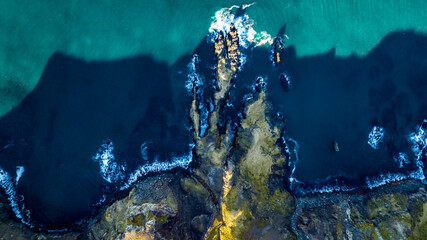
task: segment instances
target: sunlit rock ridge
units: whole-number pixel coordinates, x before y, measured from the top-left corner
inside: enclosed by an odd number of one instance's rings
[[[243,99],[243,108],[235,111],[236,118],[224,122],[222,118],[234,88],[244,88],[234,82],[245,64],[244,49],[265,44],[269,47],[274,41],[267,36],[257,39],[243,37],[249,28],[244,22],[248,20],[246,13],[239,15],[227,8],[227,19],[220,28],[214,29],[208,36],[216,60],[212,70],[215,76],[214,91],[211,99],[203,94],[208,80],[198,72],[199,55],[194,54],[188,66],[188,80],[185,85],[191,98],[188,114],[194,144],[188,157],[164,166],[153,164],[143,166],[128,179],[120,197],[100,208],[97,215],[75,229],[71,229],[65,233],[58,232],[38,231],[28,222],[20,223],[10,216],[11,210],[19,218],[26,210],[12,203],[18,199],[13,191],[19,181],[0,168],[0,181],[5,191],[1,200],[12,205],[1,205],[0,237],[7,239],[21,238],[74,239],[325,239],[426,239],[427,203],[424,162],[427,152],[426,121],[422,122],[408,138],[417,157],[417,170],[411,175],[392,178],[380,178],[379,183],[373,182],[372,189],[365,188],[354,190],[339,186],[327,186],[324,190],[295,194],[292,182],[295,163],[289,162],[298,150],[296,146],[290,147],[291,138],[287,134],[283,116],[277,113],[268,99],[267,85],[270,81],[260,76],[249,81],[253,83]],[[114,143],[106,139],[92,160],[99,162],[101,170],[109,164],[114,164]],[[114,165],[117,172],[101,171],[106,182],[114,182],[124,178],[120,173],[121,166]],[[373,149],[382,138],[381,127],[373,128],[370,144]],[[274,66],[283,58],[283,49],[273,48]],[[245,9],[236,7],[232,9],[241,11]],[[26,173],[18,168],[21,175]],[[264,60],[270,64],[270,58]]]

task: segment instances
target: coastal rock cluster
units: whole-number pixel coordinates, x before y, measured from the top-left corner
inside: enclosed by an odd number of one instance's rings
[[[193,98],[190,111],[195,146],[193,150],[194,158],[189,171],[177,170],[172,173],[150,176],[140,180],[122,197],[100,210],[98,215],[88,222],[87,229],[79,232],[57,233],[37,233],[10,218],[10,210],[3,196],[0,205],[0,239],[217,239],[427,239],[427,198],[425,186],[417,181],[406,181],[363,192],[349,193],[333,193],[304,196],[294,196],[287,187],[288,161],[281,142],[285,123],[273,119],[274,114],[267,98],[267,94],[262,85],[258,86],[244,108],[242,117],[234,131],[229,122],[224,133],[219,132],[218,123],[222,106],[238,72],[240,61],[239,38],[235,28],[232,24],[228,33],[219,33],[215,43],[217,91],[214,96],[215,105],[208,118],[209,126],[204,135],[200,135],[200,116],[197,94],[197,84],[193,84]],[[274,60],[279,63],[282,45],[276,44]]]

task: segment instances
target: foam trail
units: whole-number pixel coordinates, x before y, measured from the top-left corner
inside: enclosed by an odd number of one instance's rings
[[[190,63],[187,66],[188,71],[187,78],[185,85],[185,89],[186,88],[188,93],[191,95],[193,94],[193,88],[195,87],[199,88],[199,87],[203,86],[204,82],[203,77],[198,74],[197,69],[197,65],[200,61],[198,54],[194,54],[191,59]]]
[[[104,193],[101,198],[98,202],[93,205],[94,206],[96,206],[97,207],[102,205],[106,200],[106,196]]]
[[[23,173],[25,172],[25,168],[22,166],[17,166],[16,169],[17,167],[16,173],[17,177],[16,175],[15,184],[17,185],[20,178],[21,178]]]
[[[299,161],[298,152],[300,148],[300,147],[299,143],[295,140],[291,138],[288,137],[288,138],[283,137],[282,140],[285,145],[285,150],[289,155],[288,166],[291,167],[291,173],[289,178],[290,184],[291,189],[294,189],[295,184],[296,184],[300,181],[293,177],[296,169],[296,166]],[[291,152],[288,145],[286,141],[286,139],[293,143],[294,143],[293,154],[295,156],[295,160],[291,162],[292,158]]]
[[[143,165],[139,167],[131,174],[130,175],[127,181],[120,189],[123,190],[128,188],[141,177],[148,174],[148,173],[152,173],[168,171],[179,167],[180,168],[187,169],[189,165],[192,161],[193,156],[192,155],[192,149],[193,149],[195,145],[193,144],[189,144],[190,150],[188,155],[187,155],[176,157],[172,157],[172,158],[171,162],[160,162],[156,159],[153,163]]]
[[[409,159],[407,155],[405,153],[401,152],[400,151],[398,155],[393,157],[394,161],[399,164],[399,168],[401,168],[408,164],[409,163]]]
[[[302,193],[302,194],[315,193],[329,193],[343,191],[352,191],[358,188],[355,186],[349,186],[345,184],[337,178],[333,176],[329,176],[326,180],[322,181],[318,181],[312,186],[304,186],[304,183],[301,182],[297,180],[295,183],[295,187],[296,191]]]
[[[100,172],[104,180],[110,183],[113,183],[124,179],[125,175],[124,174],[126,167],[125,165],[120,165],[115,161],[115,157],[113,152],[114,150],[114,145],[112,140],[106,140],[99,148],[97,153],[92,159],[99,163],[100,168]]]
[[[408,136],[408,140],[412,145],[412,150],[415,156],[415,160],[416,170],[406,173],[395,173],[391,172],[387,173],[382,173],[374,177],[365,177],[365,187],[371,189],[391,183],[408,179],[420,180],[425,184],[427,183],[424,171],[423,159],[427,157],[427,120],[424,120],[420,126],[417,126],[417,130]],[[289,161],[289,165],[291,168],[291,173],[289,179],[291,185],[291,189],[304,194],[311,193],[327,193],[341,191],[351,191],[357,189],[357,186],[350,186],[338,181],[338,179],[333,180],[332,176],[328,177],[326,180],[317,182],[312,186],[306,186],[304,183],[293,177],[298,159],[298,152],[299,146],[297,142],[291,138],[282,138],[285,145],[285,151],[291,156],[291,152],[285,140],[289,140],[295,144],[294,153],[296,158],[295,161]],[[375,125],[370,134],[368,143],[375,149],[377,149],[384,136],[384,129]],[[405,153],[401,152],[398,155],[394,156],[394,160],[399,164],[399,167],[403,167],[409,163],[409,157]],[[334,183],[327,183],[332,181]]]
[[[14,144],[12,143],[8,143],[7,145],[3,146],[0,150],[1,151],[8,148],[12,146],[14,146]]]
[[[383,141],[384,134],[385,132],[383,127],[378,126],[374,126],[368,136],[368,143],[374,150],[378,149],[378,145]]]
[[[256,32],[254,28],[253,29],[254,22],[246,13],[238,15],[236,15],[234,9],[245,9],[253,5],[253,4],[244,5],[241,7],[235,5],[228,8],[223,8],[216,12],[212,20],[209,30],[208,40],[213,43],[217,37],[218,32],[229,32],[231,23],[234,23],[238,33],[240,46],[247,49],[252,43],[255,47],[265,45],[271,45],[273,42],[273,38],[266,31]]]
[[[421,180],[425,183],[427,182],[423,170],[424,172],[423,158],[424,160],[427,156],[427,119],[424,119],[422,124],[421,125],[417,127],[417,131],[410,134],[408,138],[408,140],[412,145],[412,150],[415,155],[416,159],[415,158],[415,163],[418,169],[417,171],[412,174],[416,178]]]
[[[148,159],[148,151],[147,153],[148,149],[147,142],[143,142],[145,143],[142,143],[140,147],[141,157],[145,160],[147,161]]]
[[[24,198],[23,196],[17,194],[16,189],[16,184],[15,186],[12,178],[9,173],[4,170],[0,167],[0,183],[6,194],[12,210],[17,218],[21,220],[21,222],[30,227],[34,227],[33,226],[30,221],[30,214],[28,210],[25,210],[25,206],[22,202]]]

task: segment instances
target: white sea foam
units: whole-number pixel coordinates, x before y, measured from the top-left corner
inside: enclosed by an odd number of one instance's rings
[[[146,175],[149,173],[153,173],[167,171],[177,168],[187,169],[189,165],[192,161],[193,156],[192,154],[192,150],[195,145],[191,144],[189,145],[190,149],[187,155],[175,157],[172,157],[171,162],[159,162],[156,158],[153,163],[143,165],[137,168],[129,177],[126,182],[120,189],[123,190],[128,188],[141,177]]]
[[[425,119],[421,125],[417,127],[417,131],[410,134],[408,138],[408,140],[412,145],[412,150],[415,155],[415,163],[417,167],[417,171],[413,173],[413,176],[423,181],[423,182],[427,182],[423,171],[424,170],[423,159],[427,157],[427,130],[425,127],[427,124],[427,119]]]
[[[383,127],[378,126],[374,126],[368,136],[368,144],[374,149],[378,149],[378,145],[383,141],[384,134],[385,132]]]
[[[270,51],[270,53],[269,58],[272,64],[275,65],[274,57],[275,47],[276,44],[271,44]],[[285,42],[284,38],[287,38],[285,39],[289,40],[289,37],[285,34],[283,35],[281,35],[277,36],[275,41],[279,41],[282,46],[285,46]]]
[[[17,166],[15,183],[17,186],[19,179],[23,176],[21,175],[25,172],[25,168],[22,166]]]
[[[187,66],[187,70],[188,74],[187,75],[187,79],[185,85],[186,88],[188,93],[191,95],[192,95],[194,86],[195,87],[199,87],[203,85],[204,83],[204,81],[201,75],[198,74],[197,69],[197,65],[200,61],[198,54],[194,54],[191,59],[190,63]]]
[[[254,97],[253,94],[249,93],[250,94],[245,94],[243,97],[243,101],[245,102],[249,102],[249,101],[253,100]]]
[[[268,82],[268,78],[265,76],[257,76],[255,81],[252,85],[251,88],[253,92],[257,92],[257,89],[266,91],[267,86]]]
[[[409,175],[406,175],[402,173],[386,173],[384,174],[380,174],[379,176],[373,177],[366,177],[366,184],[369,189],[372,189],[377,187],[382,186],[386,184],[398,181],[401,181],[409,178]]]
[[[401,152],[399,152],[398,155],[394,156],[393,157],[394,161],[399,164],[399,168],[401,168],[408,164],[409,163],[409,159],[407,155],[405,153]]]
[[[96,206],[97,207],[102,205],[106,200],[106,196],[104,193],[101,198],[98,202],[93,205],[94,206]]]
[[[296,168],[297,165],[299,161],[298,152],[300,148],[300,146],[298,142],[290,137],[286,138],[283,135],[282,140],[285,145],[285,151],[288,153],[289,157],[288,161],[288,165],[291,169],[291,173],[289,177],[290,185],[291,189],[293,189],[295,185],[296,184],[300,181],[294,177],[294,175]],[[289,141],[293,143],[294,145],[293,150],[293,155],[292,153],[289,148],[287,141]]]
[[[340,184],[338,181],[338,179],[336,179],[335,182],[335,184],[329,183],[320,183],[308,188],[309,189],[303,189],[305,188],[297,189],[301,192],[305,194],[310,193],[325,193],[353,191],[353,190],[358,189],[354,186],[348,186],[344,184]]]
[[[408,179],[420,180],[425,184],[427,183],[424,171],[423,158],[427,158],[427,130],[425,126],[427,126],[427,120],[424,120],[422,125],[417,126],[417,130],[409,135],[408,140],[412,145],[412,150],[415,155],[415,163],[417,168],[415,170],[408,173],[382,173],[374,177],[365,177],[365,187],[371,189],[391,183]],[[295,155],[295,159],[290,158],[288,165],[291,167],[291,173],[289,179],[292,189],[296,190],[305,194],[310,193],[327,193],[341,191],[351,191],[358,188],[355,186],[350,186],[340,183],[337,178],[335,182],[331,182],[332,176],[327,178],[326,180],[313,185],[314,186],[305,187],[303,182],[300,181],[293,176],[298,162],[298,154],[299,146],[298,142],[288,137],[289,138],[281,137],[285,145],[285,150],[290,156],[294,154]],[[375,126],[371,132],[369,139],[370,139],[369,144],[375,149],[377,149],[378,145],[382,140],[384,135],[384,129],[381,127]],[[399,165],[399,167],[403,167],[409,163],[409,158],[405,153],[401,152],[393,158]],[[293,152],[290,150],[286,141],[294,142],[295,146]]]
[[[211,98],[208,101],[208,107],[205,106],[202,101],[201,101],[199,105],[200,117],[200,132],[199,136],[202,137],[204,137],[205,133],[207,130],[209,126],[209,118],[210,114],[214,109],[214,105]]]
[[[249,18],[248,14],[236,15],[235,11],[241,7],[235,5],[228,8],[223,8],[216,12],[212,19],[211,25],[210,25],[208,38],[210,42],[214,42],[219,32],[225,33],[229,32],[231,23],[233,23],[237,30],[239,38],[239,44],[244,48],[248,48],[252,43],[256,48],[256,46],[267,45],[271,45],[273,42],[273,38],[266,31],[256,32],[253,27],[254,23],[253,19]],[[254,4],[250,4],[248,5],[244,5],[240,8],[245,9],[253,5]]]
[[[6,194],[12,210],[17,218],[21,220],[21,222],[31,227],[33,226],[30,221],[30,214],[28,210],[25,210],[25,206],[22,202],[24,198],[23,196],[17,194],[16,190],[16,186],[14,183],[12,178],[9,173],[4,170],[0,167],[0,183]]]
[[[142,143],[140,147],[141,157],[142,158],[147,161],[148,159],[148,149],[147,142],[143,142],[145,143]]]
[[[243,67],[247,61],[247,56],[245,54],[241,53],[240,52],[239,61],[239,66],[238,70],[241,71],[243,70]]]
[[[113,141],[107,140],[99,147],[98,151],[92,159],[99,163],[100,168],[100,172],[104,180],[110,183],[114,183],[120,180],[124,180],[126,167],[127,166],[118,164],[115,160],[114,152],[114,146]]]

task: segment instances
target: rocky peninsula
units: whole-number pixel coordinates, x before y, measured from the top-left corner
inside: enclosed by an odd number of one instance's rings
[[[219,131],[218,124],[223,105],[235,77],[239,72],[240,56],[238,33],[232,23],[229,32],[219,33],[214,45],[214,50],[217,64],[215,70],[217,91],[214,96],[214,108],[208,117],[209,126],[204,134],[200,134],[201,129],[197,85],[193,83],[193,98],[189,113],[195,146],[193,150],[193,162],[188,170],[173,170],[167,173],[150,175],[142,178],[113,202],[100,209],[97,216],[87,221],[86,228],[64,233],[54,233],[38,232],[25,226],[12,217],[12,212],[3,191],[0,196],[0,239],[220,239],[427,239],[427,201],[426,186],[419,181],[411,180],[397,182],[370,190],[343,193],[339,192],[301,196],[295,195],[289,189],[289,173],[288,159],[280,140],[284,130],[284,122],[277,119],[276,114],[269,103],[262,79],[258,79],[250,100],[247,101],[241,118],[235,130],[229,122],[224,133]],[[276,41],[274,56],[276,64],[280,61],[283,47],[281,41]]]

